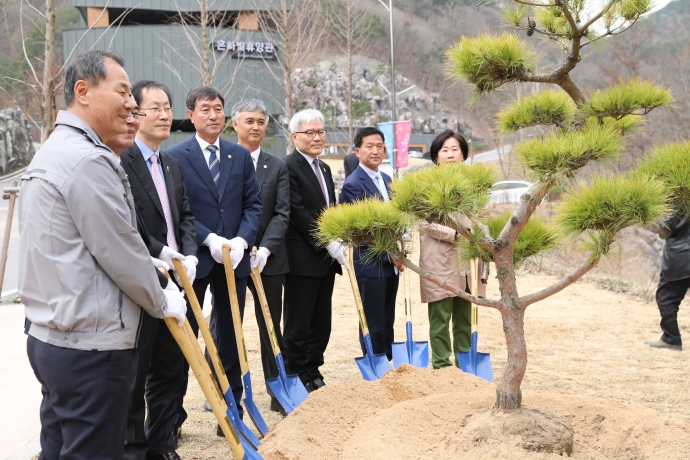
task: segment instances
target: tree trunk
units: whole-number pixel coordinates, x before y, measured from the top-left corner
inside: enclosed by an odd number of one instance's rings
[[[208,41],[208,9],[206,0],[200,0],[199,4],[200,8],[200,23],[202,36],[201,40],[202,52],[202,74],[203,84],[209,87],[212,83],[212,78],[210,68],[210,45]]]
[[[42,112],[41,120],[42,124],[41,133],[41,143],[45,142],[53,131],[54,127],[54,95],[55,79],[53,74],[54,70],[54,54],[55,18],[55,5],[54,0],[46,0],[46,11],[45,16],[46,22],[45,37],[43,79],[42,86]]]

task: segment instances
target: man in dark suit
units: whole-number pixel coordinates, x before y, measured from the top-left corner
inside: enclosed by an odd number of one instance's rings
[[[682,340],[677,318],[680,305],[690,288],[690,216],[685,207],[677,207],[674,212],[665,218],[660,228],[659,235],[662,239],[665,239],[659,284],[656,293],[656,299],[661,316],[660,324],[663,334],[658,341],[648,342],[648,345],[654,348],[664,348],[678,351],[682,351]]]
[[[354,252],[354,268],[371,338],[374,353],[385,353],[388,359],[392,360],[392,345],[394,337],[395,304],[399,281],[398,270],[403,271],[403,264],[384,256],[380,259],[363,262],[360,257],[367,247],[358,247]],[[351,175],[344,182],[340,197],[340,203],[350,203],[358,200],[369,199],[390,200],[389,186],[391,179],[388,175],[379,171],[379,166],[385,157],[383,132],[373,127],[364,127],[356,133],[354,151],[359,160],[359,165]],[[363,353],[367,353],[360,330],[360,340]]]
[[[345,178],[349,177],[356,169],[359,164],[359,160],[354,151],[345,156],[343,160],[344,166]]]
[[[323,151],[326,133],[323,116],[318,110],[306,109],[294,115],[289,125],[295,149],[285,160],[288,168],[290,181],[290,222],[286,235],[286,243],[290,272],[285,279],[284,308],[284,335],[286,366],[289,373],[298,375],[310,393],[326,384],[318,368],[324,363],[324,353],[330,337],[332,308],[331,300],[336,273],[342,274],[340,264],[347,266],[346,248],[336,241],[323,246],[314,239],[317,218],[324,209],[335,204],[334,184],[329,166],[317,158]]]
[[[186,99],[187,113],[196,130],[196,134],[187,140],[170,148],[166,151],[180,162],[191,209],[195,216],[199,263],[194,288],[198,301],[203,304],[206,290],[209,286],[213,296],[212,325],[211,329],[241,417],[244,413],[240,401],[243,390],[238,351],[235,336],[221,246],[228,244],[234,270],[239,306],[243,315],[248,276],[250,272],[250,249],[254,243],[262,212],[259,187],[250,153],[245,147],[220,139],[220,135],[225,126],[224,98],[216,89],[209,87],[200,87],[190,91]],[[187,316],[194,331],[198,335],[198,326],[191,310]],[[178,399],[180,411],[176,425],[180,427],[186,416]]]
[[[140,126],[133,145],[121,154],[121,163],[130,181],[135,203],[151,236],[151,251],[172,268],[174,258],[182,259],[187,273],[193,281],[196,270],[196,232],[194,220],[185,191],[181,169],[178,161],[160,150],[160,144],[169,137],[172,118],[171,97],[167,86],[150,80],[137,82],[131,89],[140,113]],[[142,331],[149,335],[148,346],[139,351],[139,359],[134,382],[131,411],[128,421],[125,449],[125,460],[144,460],[148,458],[171,460],[179,458],[176,453],[177,441],[174,423],[177,412],[177,401],[182,387],[185,358],[168,329],[162,321],[148,317],[144,319]],[[149,413],[144,426],[144,418],[146,407]]]
[[[287,167],[284,161],[261,148],[261,142],[265,136],[268,114],[264,102],[254,99],[247,99],[235,104],[231,113],[233,126],[238,135],[238,143],[250,151],[256,174],[261,190],[260,197],[263,208],[255,243],[257,251],[252,254],[251,263],[252,269],[258,266],[278,343],[282,350],[283,345],[281,329],[282,303],[282,294],[285,275],[289,270],[287,254],[284,241],[289,221],[290,207],[290,183]],[[259,328],[263,371],[265,379],[278,378],[278,371],[272,351],[269,334],[265,324],[260,302],[253,280],[249,277],[248,286],[254,298],[256,316]],[[267,391],[271,397],[271,410],[285,414],[284,410],[267,385]]]

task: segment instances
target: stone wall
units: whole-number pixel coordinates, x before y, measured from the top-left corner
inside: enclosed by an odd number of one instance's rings
[[[26,118],[19,108],[13,109],[0,110],[0,176],[18,169],[28,164],[33,157],[35,152],[31,136],[26,122]]]

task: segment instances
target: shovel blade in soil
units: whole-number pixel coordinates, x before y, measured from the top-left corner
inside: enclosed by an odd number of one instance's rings
[[[226,413],[235,431],[240,434],[240,439],[249,443],[254,450],[259,449],[260,441],[247,425],[240,419],[237,407],[231,389],[228,389],[225,395],[225,400],[228,408]]]
[[[308,395],[307,391],[299,377],[295,375],[288,375],[287,376],[281,352],[276,355],[276,362],[279,374],[277,378],[267,379],[266,382],[269,388],[286,412],[290,413],[304,401]]]
[[[471,336],[471,348],[468,352],[458,351],[457,354],[457,359],[461,368],[464,372],[472,374],[490,382],[493,382],[493,372],[489,353],[482,353],[477,351],[477,344],[478,336],[477,332],[473,332]]]
[[[403,364],[406,364],[421,368],[427,368],[429,363],[429,355],[428,342],[416,341],[412,340],[412,323],[408,321],[406,325],[407,338],[406,342],[394,342],[392,345],[393,362],[396,369]]]
[[[368,381],[371,381],[379,379],[387,372],[393,369],[385,354],[374,354],[373,352],[370,335],[366,334],[364,337],[365,347],[367,351],[366,355],[355,359],[356,362],[364,379]]]
[[[243,376],[243,380],[245,393],[244,404],[247,411],[252,421],[259,432],[261,433],[262,437],[266,435],[269,430],[255,403],[254,404],[250,377],[250,373],[248,370]]]

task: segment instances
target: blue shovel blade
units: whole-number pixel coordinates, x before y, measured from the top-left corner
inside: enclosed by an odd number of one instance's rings
[[[395,368],[399,367],[403,364],[409,364],[417,367],[424,368],[428,367],[429,359],[428,342],[412,341],[412,325],[409,321],[406,323],[407,337],[406,342],[394,342],[392,345],[393,360]]]
[[[279,372],[279,378],[281,379],[286,390],[295,407],[299,406],[303,402],[307,399],[308,393],[304,385],[298,376],[294,375],[287,375],[282,355],[282,353],[278,353],[276,360]]]
[[[364,356],[359,358],[354,358],[362,374],[364,379],[370,381],[379,379],[392,368],[385,354],[374,354],[373,352],[370,335],[368,333],[364,338],[365,346],[368,353]]]
[[[239,436],[236,434],[240,433],[236,426],[231,420],[232,412],[229,408],[226,412],[227,417],[227,421],[230,421],[231,427],[234,432],[235,438],[240,444],[245,452],[242,458],[243,459],[257,460],[263,458],[256,452],[256,448],[243,436]]]
[[[249,371],[243,375],[243,380],[245,392],[244,405],[252,421],[262,436],[265,436],[269,430],[265,422],[253,400],[253,395]]]
[[[257,452],[254,449],[250,448],[245,448],[245,453],[242,459],[243,460],[263,460],[263,457]]]
[[[477,342],[478,336],[477,332],[473,332],[471,338],[471,348],[468,352],[458,351],[457,353],[457,357],[460,367],[463,371],[477,376],[490,382],[493,382],[493,373],[490,358],[490,354],[486,353],[477,352]]]
[[[266,383],[274,396],[287,413],[291,413],[296,407],[287,392],[280,377],[272,379],[266,379]]]
[[[236,432],[240,434],[242,438],[249,442],[253,447],[253,449],[257,449],[260,445],[260,441],[249,428],[240,418],[231,389],[228,389],[225,395],[226,404],[228,408],[226,412],[231,423]]]

